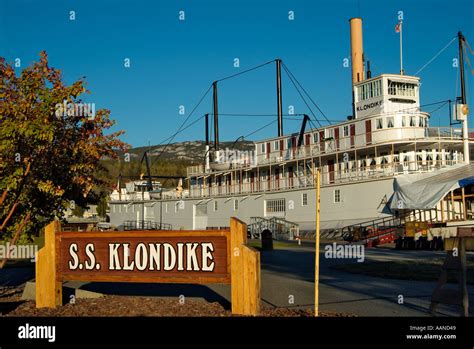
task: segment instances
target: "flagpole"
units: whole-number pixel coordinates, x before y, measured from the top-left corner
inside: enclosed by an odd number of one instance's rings
[[[402,21],[400,21],[400,57],[400,75],[404,75],[403,64],[403,40],[402,35],[403,37],[402,31],[403,33],[402,27],[403,29]]]

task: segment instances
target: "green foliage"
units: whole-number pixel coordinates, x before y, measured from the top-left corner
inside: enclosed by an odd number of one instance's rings
[[[104,194],[100,199],[97,205],[96,210],[99,217],[106,217],[107,208],[108,208],[107,198]]]
[[[117,149],[125,150],[126,145],[118,139],[123,131],[107,134],[103,133],[115,124],[110,118],[110,111],[105,109],[98,110],[92,117],[70,113],[57,113],[59,105],[65,103],[82,103],[80,96],[87,92],[83,78],[68,86],[63,83],[60,71],[49,66],[46,52],[41,52],[39,61],[24,69],[18,77],[13,67],[0,57],[0,195],[0,225],[4,225],[0,238],[7,239],[12,238],[22,223],[27,222],[22,231],[29,237],[34,235],[55,217],[62,217],[70,201],[74,200],[76,206],[85,204],[89,197],[94,195],[93,189],[97,186],[103,185],[103,181],[95,175],[101,167],[99,161],[104,158],[115,159]]]
[[[72,210],[72,214],[76,217],[83,217],[85,210],[85,208],[79,205],[75,205],[74,209]]]

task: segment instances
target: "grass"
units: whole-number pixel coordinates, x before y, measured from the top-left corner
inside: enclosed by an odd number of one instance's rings
[[[341,271],[370,276],[394,279],[421,281],[438,281],[441,272],[441,268],[444,262],[444,259],[436,259],[434,260],[408,261],[395,261],[373,262],[350,264],[345,264],[332,266],[331,268]],[[467,284],[474,284],[474,260],[467,260]],[[457,278],[454,276],[455,272],[450,271],[448,274],[448,282],[457,282]]]

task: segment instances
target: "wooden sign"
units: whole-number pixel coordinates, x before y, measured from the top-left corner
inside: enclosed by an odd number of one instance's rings
[[[60,280],[96,281],[149,282],[204,283],[230,283],[230,230],[224,231],[181,231],[177,232],[161,231],[96,232],[88,233],[60,233],[56,235],[58,248]]]
[[[231,284],[232,313],[244,315],[258,315],[260,308],[260,253],[247,245],[247,226],[236,218],[231,218],[230,229],[224,230],[184,231],[168,231],[62,232],[59,222],[55,221],[46,227],[45,236],[45,246],[38,253],[36,265],[36,307],[54,307],[62,305],[62,282],[67,281],[184,283],[197,284],[224,283]]]

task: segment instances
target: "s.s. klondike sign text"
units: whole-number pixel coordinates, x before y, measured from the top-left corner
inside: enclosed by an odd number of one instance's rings
[[[54,307],[62,304],[62,282],[67,281],[184,283],[196,284],[223,283],[231,283],[233,313],[252,315],[258,314],[260,305],[260,253],[246,245],[247,226],[235,218],[231,218],[231,229],[221,230],[187,231],[160,231],[62,232],[58,222],[53,222],[46,228],[45,239],[45,247],[39,251],[36,268],[36,307]]]
[[[192,231],[164,232],[130,231],[118,233],[101,232],[97,233],[58,233],[59,253],[59,269],[62,280],[101,281],[112,281],[116,279],[122,279],[126,281],[149,282],[226,283],[230,282],[230,262],[228,264],[230,248],[229,230],[196,232]]]

